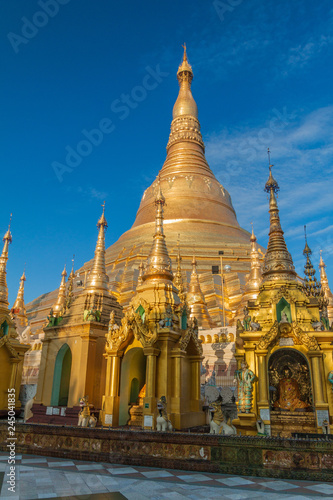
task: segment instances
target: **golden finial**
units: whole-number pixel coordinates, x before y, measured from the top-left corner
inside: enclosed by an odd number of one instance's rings
[[[304,225],[304,229],[305,243],[305,247],[303,251],[303,255],[312,255],[312,252],[308,244],[307,239],[306,225]]]
[[[273,164],[271,164],[270,152],[269,147],[267,153],[268,153],[269,165],[269,176],[268,180],[265,185],[265,190],[266,192],[271,194],[271,199],[276,197],[272,196],[273,194],[277,194],[279,190],[279,187],[277,182],[274,178],[272,174],[272,170]]]
[[[256,241],[256,237],[254,233],[254,226],[253,222],[251,222],[252,232],[250,240],[251,242],[255,242]]]
[[[106,230],[108,226],[105,216],[105,200],[104,203],[101,205],[103,208],[102,214],[99,220],[98,219],[97,227],[100,228],[102,226],[104,226],[105,230]]]
[[[3,238],[4,243],[7,239],[8,243],[11,243],[12,241],[12,236],[10,231],[12,218],[12,212],[10,215],[10,220],[8,225],[8,229]]]
[[[184,44],[182,46],[184,50],[183,59],[183,61],[187,61],[187,55],[186,48],[186,44],[184,41]]]

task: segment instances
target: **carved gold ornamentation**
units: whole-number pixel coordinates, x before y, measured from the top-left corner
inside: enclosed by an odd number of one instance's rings
[[[269,332],[264,335],[261,339],[258,344],[258,349],[263,350],[267,349],[270,345],[276,338],[278,334],[279,330],[279,325],[277,321],[275,321],[275,322],[269,331]]]
[[[263,350],[268,349],[268,347],[273,347],[277,342],[280,337],[292,337],[294,341],[295,345],[304,345],[310,350],[318,350],[320,349],[316,338],[303,331],[297,322],[290,323],[278,323],[276,320],[272,327],[260,340],[258,344],[258,349]]]
[[[19,359],[19,356],[15,349],[11,344],[10,341],[10,337],[6,336],[3,336],[0,340],[0,348],[3,346],[5,346],[8,350],[12,358]]]
[[[179,342],[179,348],[184,351],[186,351],[188,345],[191,339],[194,343],[199,354],[200,355],[202,355],[203,351],[201,339],[200,341],[198,337],[198,332],[197,330],[193,328],[189,328],[185,334],[182,337]]]

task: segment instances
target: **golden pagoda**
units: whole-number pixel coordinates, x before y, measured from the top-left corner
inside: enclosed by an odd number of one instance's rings
[[[163,207],[166,201],[158,185],[155,201],[156,212],[153,242],[142,279],[119,327],[112,316],[110,321],[105,354],[107,360],[106,383],[106,390],[102,406],[102,422],[106,425],[118,426],[143,421],[144,428],[155,428],[158,415],[157,402],[166,400],[168,415],[173,427],[181,429],[204,424],[205,415],[201,408],[200,391],[200,371],[202,356],[201,343],[198,339],[198,328],[195,320],[190,320],[187,305],[180,302],[178,291],[173,282],[173,274],[163,226]],[[142,401],[142,406],[135,404],[138,399]]]
[[[202,328],[207,329],[212,328],[214,325],[207,308],[201,288],[197,271],[197,262],[194,254],[192,261],[192,271],[189,286],[189,288],[186,299],[190,309],[190,317],[196,319]]]
[[[326,265],[323,260],[322,255],[322,249],[320,252],[320,263],[319,261],[320,277],[321,286],[325,299],[326,297],[327,305],[327,315],[329,322],[332,328],[333,322],[333,295],[330,289],[330,288],[326,272]]]
[[[285,242],[280,222],[278,206],[276,197],[279,187],[272,174],[272,165],[270,165],[269,178],[264,188],[269,195],[270,228],[268,247],[265,257],[259,294],[255,300],[248,300],[243,322],[237,321],[236,357],[238,364],[236,375],[238,382],[238,418],[233,422],[242,434],[258,434],[257,426],[265,426],[265,433],[285,437],[289,436],[294,432],[321,432],[324,420],[332,424],[333,404],[331,384],[328,379],[333,368],[332,349],[332,333],[323,327],[320,317],[320,298],[312,287],[308,287],[297,277],[291,256]],[[306,242],[306,253],[309,258],[308,246]]]
[[[257,245],[257,239],[254,233],[253,224],[252,225],[252,232],[250,240],[251,244],[251,250],[250,254],[251,262],[251,267],[249,275],[246,276],[246,281],[242,298],[237,310],[236,319],[238,319],[244,315],[244,307],[246,307],[249,300],[252,301],[256,300],[259,293],[260,287],[262,281],[262,277],[261,262],[263,253],[261,257]]]
[[[8,295],[8,289],[6,279],[6,271],[9,245],[12,241],[12,237],[9,224],[8,229],[3,238],[4,244],[0,259],[0,390],[0,416],[8,415],[8,404],[12,405],[16,412],[20,411],[21,405],[19,399],[24,357],[25,353],[31,346],[20,342],[16,329],[14,320],[12,318],[9,310]],[[10,393],[10,399],[7,398]]]
[[[105,268],[105,232],[107,225],[103,207],[103,212],[98,222],[98,236],[92,268],[87,278],[86,283],[82,285],[79,292],[73,297],[72,291],[74,275],[74,269],[70,272],[68,287],[65,280],[67,274],[65,268],[62,274],[62,279],[57,298],[49,313],[48,320],[44,330],[45,334],[35,403],[32,412],[38,416],[39,421],[43,421],[47,406],[58,407],[64,406],[70,408],[79,404],[80,399],[88,394],[90,403],[100,408],[102,396],[105,390],[105,372],[106,366],[103,356],[105,345],[105,337],[111,312],[115,315],[116,320],[120,322],[122,309],[108,289],[108,278]]]
[[[171,259],[175,270],[177,265],[178,247],[178,234],[182,235],[179,249],[182,259],[182,268],[184,275],[191,272],[193,249],[195,245],[197,258],[200,262],[200,273],[199,278],[211,318],[214,323],[221,322],[222,313],[221,276],[212,274],[212,266],[219,264],[219,251],[224,250],[224,263],[232,267],[225,284],[225,298],[229,306],[227,317],[231,322],[232,316],[231,310],[236,310],[241,298],[246,275],[250,271],[251,251],[249,233],[239,226],[229,192],[216,178],[210,168],[205,157],[205,148],[200,129],[197,106],[192,94],[193,71],[184,48],[183,59],[177,71],[177,77],[179,84],[179,93],[174,106],[166,159],[154,182],[144,192],[133,226],[120,237],[118,241],[108,248],[105,255],[106,269],[109,279],[110,287],[122,306],[127,308],[135,293],[139,277],[139,266],[149,255],[150,247],[149,243],[155,222],[155,200],[159,183],[166,199],[167,209],[164,227]],[[35,300],[28,306],[28,315],[34,320],[32,327],[37,329],[44,321],[57,295],[56,290]],[[80,277],[89,272],[92,266],[92,261],[88,261],[79,271]],[[78,291],[74,288],[74,294]]]

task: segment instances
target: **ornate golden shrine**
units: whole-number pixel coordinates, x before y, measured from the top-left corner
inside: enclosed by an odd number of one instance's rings
[[[333,333],[325,329],[317,331],[320,324],[320,297],[307,292],[306,286],[297,279],[291,256],[287,249],[280,223],[276,194],[279,188],[272,174],[270,165],[270,174],[264,189],[270,194],[269,208],[270,218],[269,241],[264,263],[262,284],[257,299],[248,303],[243,324],[239,320],[237,326],[236,356],[240,370],[244,358],[255,378],[247,393],[251,393],[248,413],[238,407],[238,418],[233,422],[243,434],[257,434],[256,424],[258,419],[264,421],[266,432],[275,435],[287,436],[294,432],[322,432],[322,424],[324,420],[329,420],[332,430],[333,402],[332,389],[327,377],[333,368],[332,345]]]
[[[142,279],[142,284],[138,286],[137,291],[119,327],[111,316],[107,338],[106,351],[104,355],[107,359],[106,390],[102,405],[102,424],[115,426],[128,422],[130,416],[120,401],[132,385],[142,375],[143,365],[136,371],[133,366],[126,369],[128,356],[143,352],[145,363],[145,379],[140,383],[146,386],[143,401],[143,426],[149,428],[156,427],[157,405],[158,399],[164,396],[168,404],[169,417],[174,427],[178,429],[205,424],[205,415],[201,408],[200,391],[200,372],[202,357],[202,348],[198,336],[198,328],[195,318],[189,321],[189,311],[186,303],[180,303],[177,289],[174,285],[170,258],[168,254],[163,227],[163,212],[164,198],[159,187],[155,202],[156,208],[155,232],[152,247]]]
[[[44,329],[45,335],[43,342],[42,354],[35,403],[36,405],[73,407],[78,405],[80,398],[88,394],[90,401],[96,408],[100,408],[102,395],[104,394],[106,365],[103,356],[106,334],[111,310],[115,313],[118,322],[122,314],[122,309],[108,289],[108,279],[105,268],[105,231],[108,225],[103,212],[98,222],[98,236],[92,269],[82,290],[74,298],[72,291],[73,287],[74,273],[73,268],[66,285],[66,270],[63,271],[57,299],[49,314],[47,323]]]

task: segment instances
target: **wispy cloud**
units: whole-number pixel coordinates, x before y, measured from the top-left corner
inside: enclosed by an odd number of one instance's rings
[[[333,105],[305,114],[301,112],[285,113],[285,116],[293,117],[282,127],[277,126],[275,131],[270,126],[274,112],[267,122],[256,128],[241,127],[209,136],[206,140],[206,152],[208,160],[220,182],[229,190],[241,225],[248,229],[253,219],[257,234],[263,245],[267,242],[269,220],[267,212],[268,206],[263,188],[268,175],[267,145],[271,149],[273,172],[281,188],[279,199],[279,205],[283,227],[291,253],[299,252],[302,247],[303,225],[307,223],[309,241],[315,251],[319,252],[320,245],[327,254],[333,253],[333,208],[332,197],[333,175]],[[295,264],[301,266],[297,272],[302,272],[302,259],[296,258]]]
[[[70,186],[66,185],[68,186],[64,186],[65,191],[73,193],[78,194],[90,200],[94,200],[95,199],[100,200],[104,200],[108,197],[108,193],[97,189],[92,186],[88,186],[84,187],[80,186]]]

